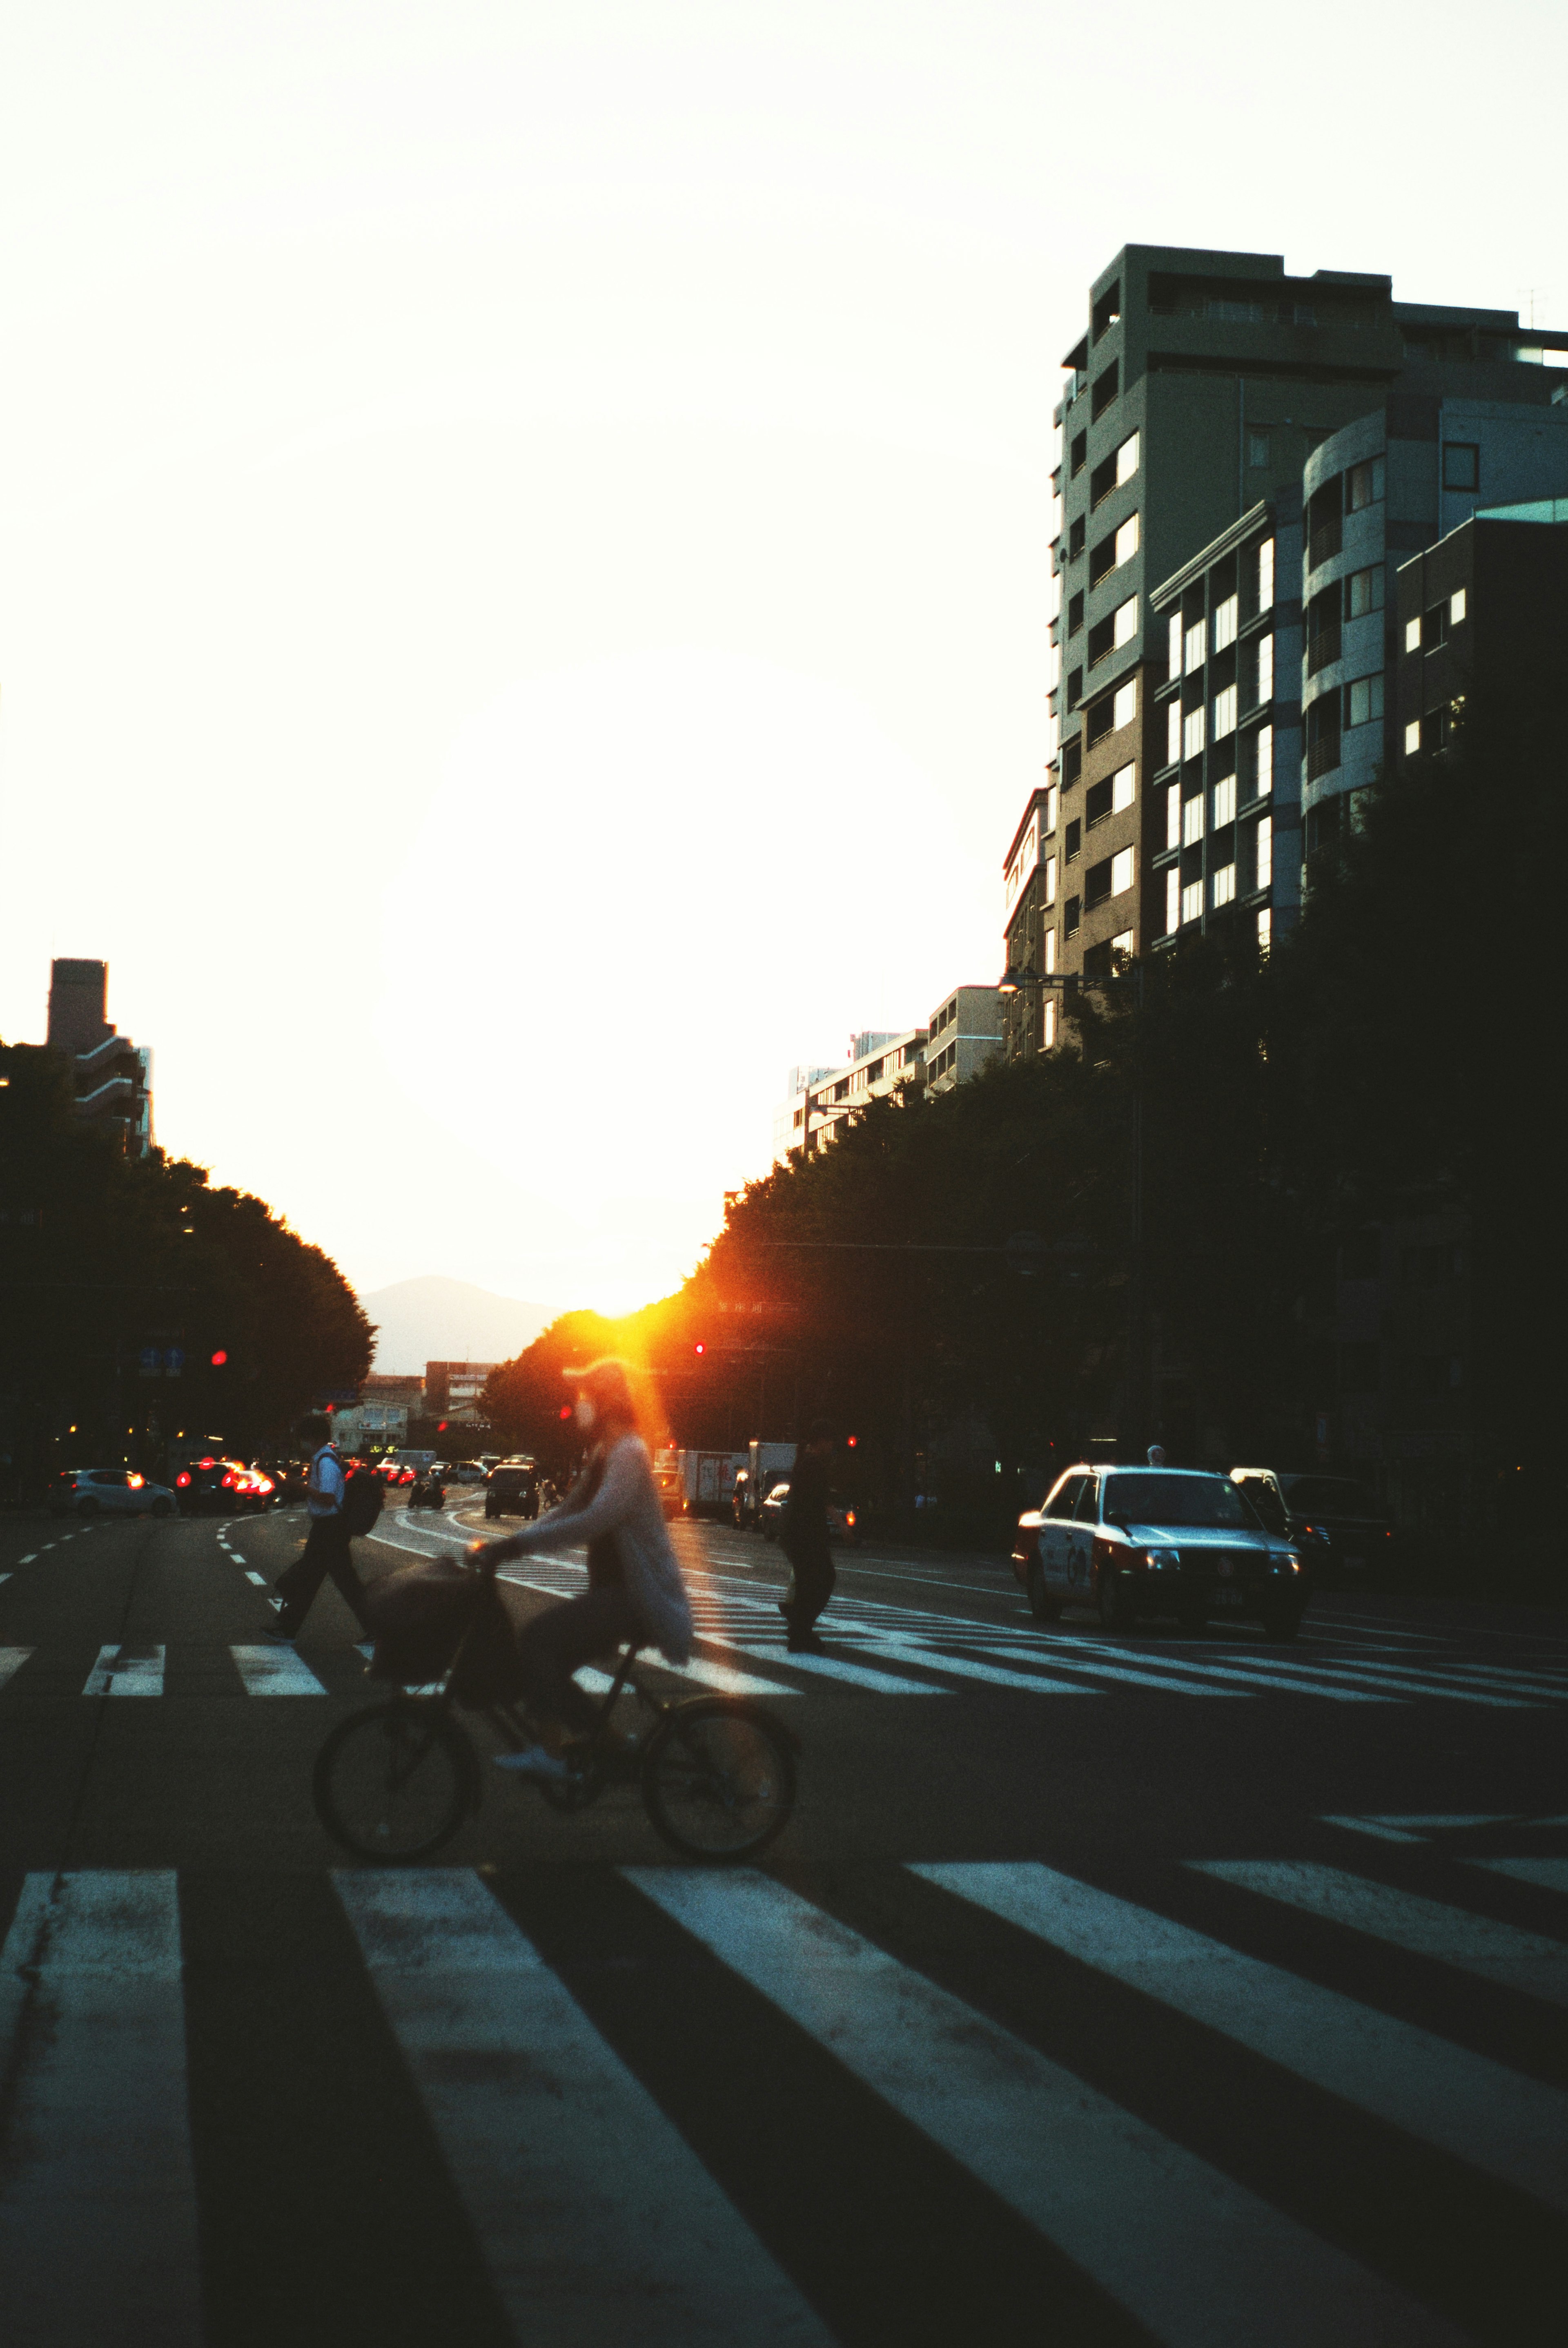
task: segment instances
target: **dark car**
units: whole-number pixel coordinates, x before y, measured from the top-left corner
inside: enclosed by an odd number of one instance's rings
[[[534,1518],[539,1513],[539,1475],[536,1462],[504,1462],[491,1469],[487,1481],[484,1512],[487,1519],[507,1516]]]
[[[258,1508],[265,1503],[253,1478],[253,1471],[239,1460],[208,1455],[179,1468],[173,1480],[183,1513],[214,1512],[239,1513],[242,1508]]]
[[[1199,1629],[1214,1614],[1251,1615],[1271,1638],[1294,1637],[1307,1601],[1309,1577],[1299,1545],[1268,1531],[1238,1488],[1225,1476],[1197,1471],[1080,1464],[1056,1480],[1040,1509],[1020,1517],[1010,1561],[1037,1620],[1053,1622],[1069,1607],[1093,1607],[1105,1628],[1130,1630],[1142,1616],[1172,1615],[1185,1627]]]
[[[1397,1555],[1397,1533],[1390,1513],[1369,1488],[1354,1479],[1313,1472],[1278,1474],[1267,1468],[1236,1468],[1231,1476],[1270,1530],[1282,1531],[1302,1549],[1317,1581],[1343,1583],[1362,1581],[1389,1566]]]

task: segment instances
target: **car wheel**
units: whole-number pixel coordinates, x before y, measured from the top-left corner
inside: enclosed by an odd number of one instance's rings
[[[1061,1610],[1060,1601],[1047,1591],[1040,1560],[1037,1558],[1030,1562],[1027,1578],[1027,1592],[1030,1612],[1035,1620],[1045,1622],[1056,1622],[1060,1617]]]
[[[1132,1595],[1122,1586],[1113,1570],[1102,1568],[1096,1578],[1096,1600],[1099,1617],[1102,1626],[1110,1630],[1125,1631],[1132,1628],[1135,1622],[1135,1607]]]
[[[1277,1641],[1293,1640],[1297,1634],[1301,1620],[1302,1610],[1286,1601],[1261,1610],[1260,1617],[1266,1639]]]
[[[166,1519],[172,1514],[172,1504],[168,1498],[159,1498],[151,1503],[149,1513],[154,1519]]]
[[[75,1512],[78,1517],[85,1518],[97,1517],[100,1512],[100,1505],[96,1499],[89,1497],[82,1499],[77,1504]]]

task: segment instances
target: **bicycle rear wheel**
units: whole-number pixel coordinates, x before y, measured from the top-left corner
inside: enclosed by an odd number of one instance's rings
[[[650,1818],[661,1837],[684,1855],[723,1863],[752,1857],[770,1844],[787,1823],[795,1799],[795,1773],[791,1741],[782,1725],[765,1713],[743,1702],[716,1697],[694,1699],[673,1709],[651,1738],[642,1768],[642,1795]]]
[[[327,1737],[315,1765],[312,1789],[318,1816],[333,1839],[358,1857],[383,1863],[406,1862],[426,1856],[448,1841],[477,1798],[477,1771],[472,1748],[462,1730],[446,1715],[416,1703],[395,1700],[355,1715],[337,1725]]]

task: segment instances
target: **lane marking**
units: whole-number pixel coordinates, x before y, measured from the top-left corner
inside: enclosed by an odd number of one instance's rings
[[[1435,1830],[1471,1828],[1512,1822],[1522,1814],[1368,1814],[1375,1822],[1383,1826]]]
[[[1568,1944],[1374,1881],[1311,1862],[1187,1861],[1194,1870],[1385,1941],[1412,1954],[1432,1958],[1477,1976],[1559,2005],[1568,2005]]]
[[[296,1653],[284,1646],[264,1645],[231,1645],[229,1650],[250,1696],[319,1696],[327,1694],[323,1684]]]
[[[266,1581],[264,1576],[253,1570],[248,1570],[246,1576],[247,1581],[257,1587],[266,1587]]]
[[[85,1695],[161,1696],[164,1692],[166,1649],[162,1644],[131,1647],[121,1643],[100,1646],[97,1662],[81,1692]]]
[[[0,1648],[0,1689],[4,1688],[21,1668],[34,1650],[28,1647],[7,1646]]]
[[[1321,2348],[1326,2340],[1362,2348],[1458,2341],[1458,2333],[1398,2290],[955,1997],[773,1879],[746,1870],[720,1877],[706,1869],[625,1868],[625,1878],[893,2108],[1053,2243],[1171,2348],[1213,2348],[1216,2341],[1269,2342],[1271,2348]]]
[[[1323,1814],[1319,1821],[1373,1838],[1410,1846],[1420,1846],[1426,1838],[1399,1829],[1367,1818]]]
[[[36,1561],[38,1552],[33,1552],[19,1558],[18,1564],[25,1565]]]
[[[1568,1859],[1558,1857],[1509,1859],[1477,1859],[1464,1862],[1553,1892],[1568,1894]]]
[[[760,1661],[777,1662],[782,1669],[839,1681],[845,1684],[868,1689],[878,1694],[901,1696],[942,1696],[952,1692],[923,1682],[897,1677],[832,1657],[820,1657],[803,1653],[787,1653],[780,1657],[774,1650],[743,1639],[732,1642],[734,1651]]]
[[[0,2066],[9,2082],[5,2187],[0,2196],[0,2271],[5,2273],[6,2337],[18,2342],[156,2341],[161,2348],[200,2348],[200,2260],[189,2127],[177,1879],[173,1871],[103,1871],[77,1874],[29,1873],[0,1958]]]
[[[745,2340],[784,2348],[830,2348],[820,2322],[646,2090],[621,2062],[514,1921],[469,1870],[338,1870],[333,1879],[382,2005],[417,2087],[518,2339],[558,2342],[564,2348],[723,2348]]]
[[[246,1560],[241,1553],[231,1548],[230,1554],[235,1563],[242,1567],[246,1565]]]
[[[911,1871],[1173,2009],[1405,2133],[1557,2208],[1568,2209],[1568,2096],[1491,2060],[1039,1863],[913,1864]]]

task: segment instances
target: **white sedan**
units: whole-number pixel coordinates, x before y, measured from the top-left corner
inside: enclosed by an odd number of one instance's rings
[[[123,1468],[67,1470],[56,1478],[47,1498],[52,1515],[149,1514],[161,1519],[176,1513],[176,1495],[166,1487],[149,1481],[137,1471]]]

